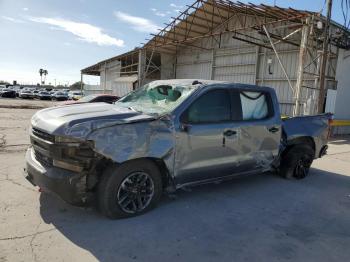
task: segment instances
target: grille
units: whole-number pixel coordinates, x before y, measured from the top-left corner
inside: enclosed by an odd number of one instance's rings
[[[53,163],[53,162],[52,158],[45,156],[39,152],[35,150],[34,149],[34,153],[36,160],[44,166],[48,167],[52,167]]]
[[[35,128],[32,128],[32,131],[34,135],[42,139],[47,141],[54,142],[54,136],[40,130]]]

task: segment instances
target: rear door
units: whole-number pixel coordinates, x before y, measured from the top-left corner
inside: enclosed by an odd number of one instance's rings
[[[236,168],[240,172],[255,171],[265,171],[270,169],[272,163],[278,155],[281,137],[281,123],[279,111],[273,106],[274,102],[270,92],[262,91],[261,92],[257,86],[257,89],[234,89],[230,92],[238,92],[240,105],[242,112],[241,120],[234,123],[233,128],[237,130],[238,136],[233,146],[234,149],[238,152],[240,168]]]

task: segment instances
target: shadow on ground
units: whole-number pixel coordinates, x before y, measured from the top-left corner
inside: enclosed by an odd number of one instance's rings
[[[348,135],[338,135],[333,137],[332,137],[329,142],[329,144],[342,145],[349,145],[350,143],[350,136]]]
[[[145,215],[129,219],[113,220],[106,219],[93,209],[83,209],[71,207],[53,196],[46,194],[41,194],[41,215],[46,223],[51,223],[67,238],[75,244],[89,252],[101,261],[272,261],[290,260],[297,261],[346,261],[350,256],[350,177],[345,176],[316,169],[312,169],[309,177],[302,181],[289,181],[270,174],[251,176],[237,179],[217,185],[207,185],[193,188],[191,192],[178,191],[175,200],[165,196],[158,207]]]

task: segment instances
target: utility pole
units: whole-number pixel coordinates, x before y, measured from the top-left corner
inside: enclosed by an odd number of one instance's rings
[[[329,36],[329,32],[331,17],[332,4],[332,0],[327,0],[327,15],[326,22],[324,30],[323,42],[322,51],[322,55],[320,71],[320,86],[318,104],[318,113],[322,113],[323,111],[324,102],[325,96],[325,75],[328,57],[328,52]]]

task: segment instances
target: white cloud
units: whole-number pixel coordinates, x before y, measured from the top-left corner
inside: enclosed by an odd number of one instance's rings
[[[1,16],[1,18],[10,22],[17,23],[24,23],[24,21],[22,20],[11,17],[5,16]]]
[[[135,30],[141,32],[157,32],[159,27],[153,22],[152,21],[142,17],[133,16],[129,14],[122,12],[118,11],[113,13],[115,15],[117,19],[130,25]]]
[[[29,17],[29,21],[30,20],[34,22],[47,24],[58,28],[65,31],[69,32],[78,37],[80,40],[91,43],[95,43],[101,46],[116,46],[120,47],[124,46],[124,41],[120,39],[115,38],[103,33],[101,28],[85,23],[76,22],[69,20],[58,18],[36,17]]]
[[[170,6],[171,7],[176,9],[180,9],[184,8],[184,6],[173,4],[175,3],[171,3]]]
[[[26,7],[23,7],[22,10],[24,11],[28,11],[30,9]]]
[[[160,11],[159,10],[155,8],[153,8],[149,9],[157,16],[164,17],[171,12],[168,11],[164,12]]]
[[[166,13],[160,12],[155,12],[155,15],[162,17],[165,17],[166,15]]]

